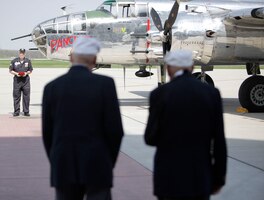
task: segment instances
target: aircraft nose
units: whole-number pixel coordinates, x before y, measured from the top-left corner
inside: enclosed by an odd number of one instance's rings
[[[40,27],[35,27],[32,33],[33,39],[35,39],[41,36],[40,29]]]
[[[40,51],[46,56],[47,55],[46,42],[46,35],[44,31],[42,29],[40,25],[39,25],[35,27],[32,32],[32,40]]]

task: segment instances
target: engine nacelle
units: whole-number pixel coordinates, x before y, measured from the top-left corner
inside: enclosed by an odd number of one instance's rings
[[[145,78],[145,77],[149,77],[153,75],[153,73],[146,70],[140,70],[138,71],[134,74],[138,77]]]
[[[264,19],[264,8],[260,8],[252,10],[252,11],[251,13],[252,17],[262,19]]]
[[[148,34],[147,38],[146,38],[148,42],[152,43],[153,44],[162,44],[163,34],[163,32],[155,31],[149,31]]]

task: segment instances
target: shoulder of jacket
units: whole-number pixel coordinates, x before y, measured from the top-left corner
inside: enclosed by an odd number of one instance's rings
[[[162,90],[163,91],[165,89],[167,84],[165,84],[160,86],[159,86],[153,90],[150,94],[151,97],[154,97],[160,94]]]
[[[92,73],[92,75],[95,79],[100,80],[106,82],[112,82],[115,80],[113,78],[103,75],[96,74]]]
[[[15,62],[19,60],[18,56],[17,58],[15,58],[10,62]]]
[[[62,75],[51,81],[45,86],[50,87],[51,87],[55,86],[65,79],[67,74],[63,74],[65,75]]]

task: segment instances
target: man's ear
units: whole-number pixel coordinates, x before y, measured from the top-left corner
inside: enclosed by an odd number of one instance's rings
[[[71,53],[69,57],[70,58],[70,62],[73,63],[73,55]]]
[[[93,62],[94,65],[96,65],[97,57],[95,55]]]
[[[167,71],[169,76],[171,77],[172,75],[172,70],[171,66],[167,65]]]

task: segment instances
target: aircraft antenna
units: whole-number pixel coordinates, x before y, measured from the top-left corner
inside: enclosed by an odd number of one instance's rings
[[[69,4],[71,5],[67,5],[60,8],[63,12],[63,15],[67,15],[67,10],[74,7],[72,6],[75,4]]]

